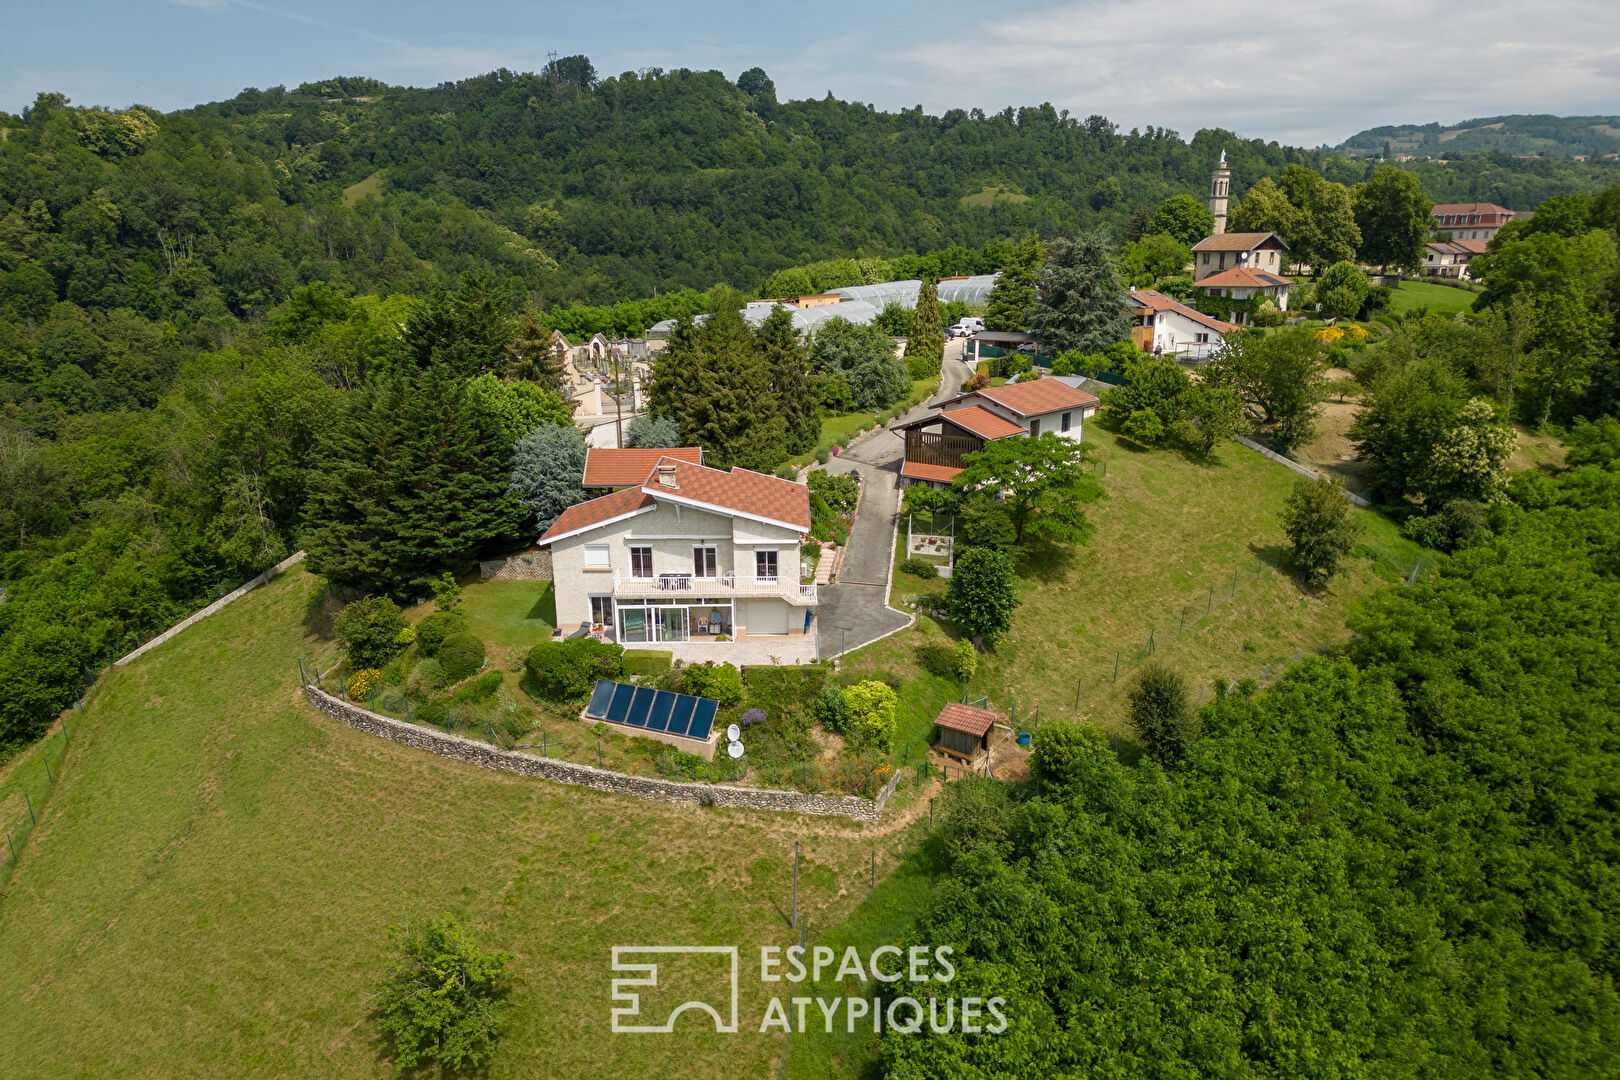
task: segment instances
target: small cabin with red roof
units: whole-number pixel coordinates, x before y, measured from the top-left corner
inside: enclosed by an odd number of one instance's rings
[[[1038,436],[1049,432],[1077,442],[1083,437],[1083,421],[1101,405],[1097,397],[1058,377],[1044,377],[1035,380],[985,388],[958,396],[940,404],[938,412],[893,428],[907,443],[901,475],[905,481],[946,486],[964,467],[964,456],[982,450],[987,442],[1004,438]]]

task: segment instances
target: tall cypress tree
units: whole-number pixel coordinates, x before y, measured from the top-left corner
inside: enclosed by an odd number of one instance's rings
[[[462,278],[455,292],[439,290],[418,306],[408,319],[400,341],[400,356],[420,369],[435,363],[446,364],[457,374],[467,378],[483,372],[503,370],[511,358],[508,351],[515,335],[507,294],[486,274],[470,273]]]
[[[820,435],[821,405],[819,394],[809,376],[809,357],[807,349],[793,328],[791,317],[785,309],[777,308],[762,324],[756,335],[761,349],[774,393],[786,427],[786,443],[789,454],[802,454],[814,447]]]
[[[938,373],[942,365],[944,342],[943,329],[936,282],[924,279],[920,284],[917,303],[913,313],[911,332],[907,340],[906,356],[907,366],[913,378],[926,378]]]
[[[422,370],[402,364],[363,387],[346,415],[322,440],[311,477],[305,542],[311,570],[364,591],[404,598],[443,572],[462,568],[495,542],[515,538],[527,514],[508,493],[512,448],[495,416],[467,388],[467,383],[447,363],[434,363]]]
[[[1078,350],[1087,353],[1099,353],[1112,344],[1130,338],[1130,320],[1125,304],[1126,294],[1114,271],[1107,240],[1100,232],[1090,231],[1071,239],[1054,240],[1041,280],[1041,292],[1031,322],[1031,330],[1045,347],[1053,351]]]
[[[722,303],[700,328],[682,320],[655,364],[651,403],[653,414],[677,420],[683,441],[704,447],[706,462],[721,468],[737,465],[766,472],[779,467],[788,455],[788,425],[772,385],[772,379],[760,341],[743,320],[735,305]]]

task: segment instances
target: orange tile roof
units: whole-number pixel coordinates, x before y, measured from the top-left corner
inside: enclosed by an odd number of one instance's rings
[[[940,418],[983,438],[991,440],[1026,433],[1022,427],[975,404],[945,411]]]
[[[667,496],[688,500],[725,511],[733,511],[808,530],[811,523],[809,493],[806,485],[735,467],[728,472],[666,456],[655,465],[654,472],[647,477],[640,492],[654,497]],[[655,472],[659,465],[674,465],[675,484],[671,487],[661,486]]]
[[[543,545],[564,535],[578,532],[653,506],[654,500],[639,489],[631,487],[580,503],[568,508],[557,518],[540,538],[538,543]]]
[[[1044,377],[1032,381],[1006,384],[998,387],[981,388],[976,394],[1022,416],[1036,416],[1065,409],[1080,408],[1099,405],[1099,398],[1055,378]]]
[[[1161,293],[1151,290],[1133,290],[1130,295],[1133,305],[1149,308],[1156,312],[1173,312],[1209,328],[1224,335],[1238,330],[1237,326],[1212,317]]]
[[[1235,267],[1196,281],[1195,288],[1215,287],[1285,287],[1290,284],[1287,280],[1266,272],[1253,270],[1248,268]]]
[[[661,457],[668,456],[698,464],[702,464],[702,448],[688,447],[662,449],[620,448],[603,448],[589,447],[587,451],[582,484],[585,488],[639,486],[645,482]]]
[[[963,732],[976,737],[981,738],[990,731],[995,722],[1006,722],[1008,718],[1006,714],[979,708],[956,702],[951,702],[942,707],[934,722],[936,726]]]
[[[1286,246],[1275,234],[1268,232],[1248,232],[1246,233],[1226,233],[1208,236],[1193,246],[1192,250],[1196,252],[1247,251],[1260,247],[1269,240],[1275,241],[1278,247],[1287,250]]]
[[[1483,202],[1436,204],[1431,209],[1432,216],[1451,215],[1505,215],[1507,220],[1515,216],[1515,211],[1493,203]]]
[[[905,461],[901,471],[902,477],[933,482],[948,483],[963,470],[957,467],[927,464],[919,462]]]

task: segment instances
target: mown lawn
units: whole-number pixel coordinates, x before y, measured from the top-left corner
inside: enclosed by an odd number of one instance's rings
[[[938,375],[928,379],[913,380],[906,401],[884,412],[857,412],[823,417],[820,437],[814,449],[790,460],[789,465],[802,467],[817,459],[822,450],[831,450],[842,438],[846,442],[856,434],[870,427],[881,418],[900,414],[929,398],[938,388]]]
[[[1321,595],[1306,593],[1291,575],[1278,514],[1297,475],[1234,443],[1220,446],[1209,463],[1171,449],[1140,450],[1094,423],[1086,427],[1086,440],[1106,463],[1105,498],[1088,510],[1096,532],[1090,542],[1070,550],[1035,552],[1021,563],[1020,599],[1011,633],[981,663],[969,695],[988,695],[994,707],[1027,718],[1085,718],[1117,731],[1122,727],[1129,674],[1149,654],[1185,674],[1200,691],[1216,676],[1270,678],[1296,653],[1335,649],[1349,639],[1345,621],[1354,599],[1409,572],[1424,554],[1380,515],[1358,510],[1367,550]],[[923,616],[914,628],[849,655],[846,679],[891,674],[903,682],[902,696],[922,714],[965,689],[921,670],[919,648],[949,642],[949,626]],[[894,592],[897,603],[912,594],[943,592],[945,583],[896,574]],[[922,737],[912,726],[921,718],[902,717],[902,735]]]
[[[44,812],[0,898],[0,1073],[32,1077],[170,1077],[271,1076],[380,1077],[390,1073],[366,1010],[371,985],[386,970],[385,930],[391,920],[459,910],[489,945],[515,953],[514,1011],[491,1077],[754,1077],[774,1074],[787,1050],[784,1037],[757,1035],[766,992],[757,978],[757,946],[796,939],[787,922],[794,841],[804,845],[799,896],[815,927],[840,922],[869,891],[873,844],[854,823],[660,804],[487,772],[363,735],[313,711],[299,695],[297,661],[333,663],[323,591],[308,574],[293,571],[107,679],[83,716]],[[610,946],[685,943],[742,946],[741,1033],[705,1035],[691,1016],[673,1036],[610,1035]],[[883,847],[880,877],[899,861],[899,852]]]
[[[1406,280],[1391,295],[1390,310],[1400,315],[1421,307],[1427,308],[1430,313],[1448,315],[1471,310],[1473,302],[1479,294],[1463,289],[1429,282]]]

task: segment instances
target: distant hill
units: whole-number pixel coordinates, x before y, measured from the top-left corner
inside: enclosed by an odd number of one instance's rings
[[[1371,128],[1358,133],[1333,150],[1351,156],[1403,155],[1423,158],[1468,153],[1498,151],[1518,155],[1570,158],[1584,154],[1595,158],[1620,151],[1620,116],[1585,116],[1565,117],[1517,114],[1468,120],[1455,124],[1400,125]]]

